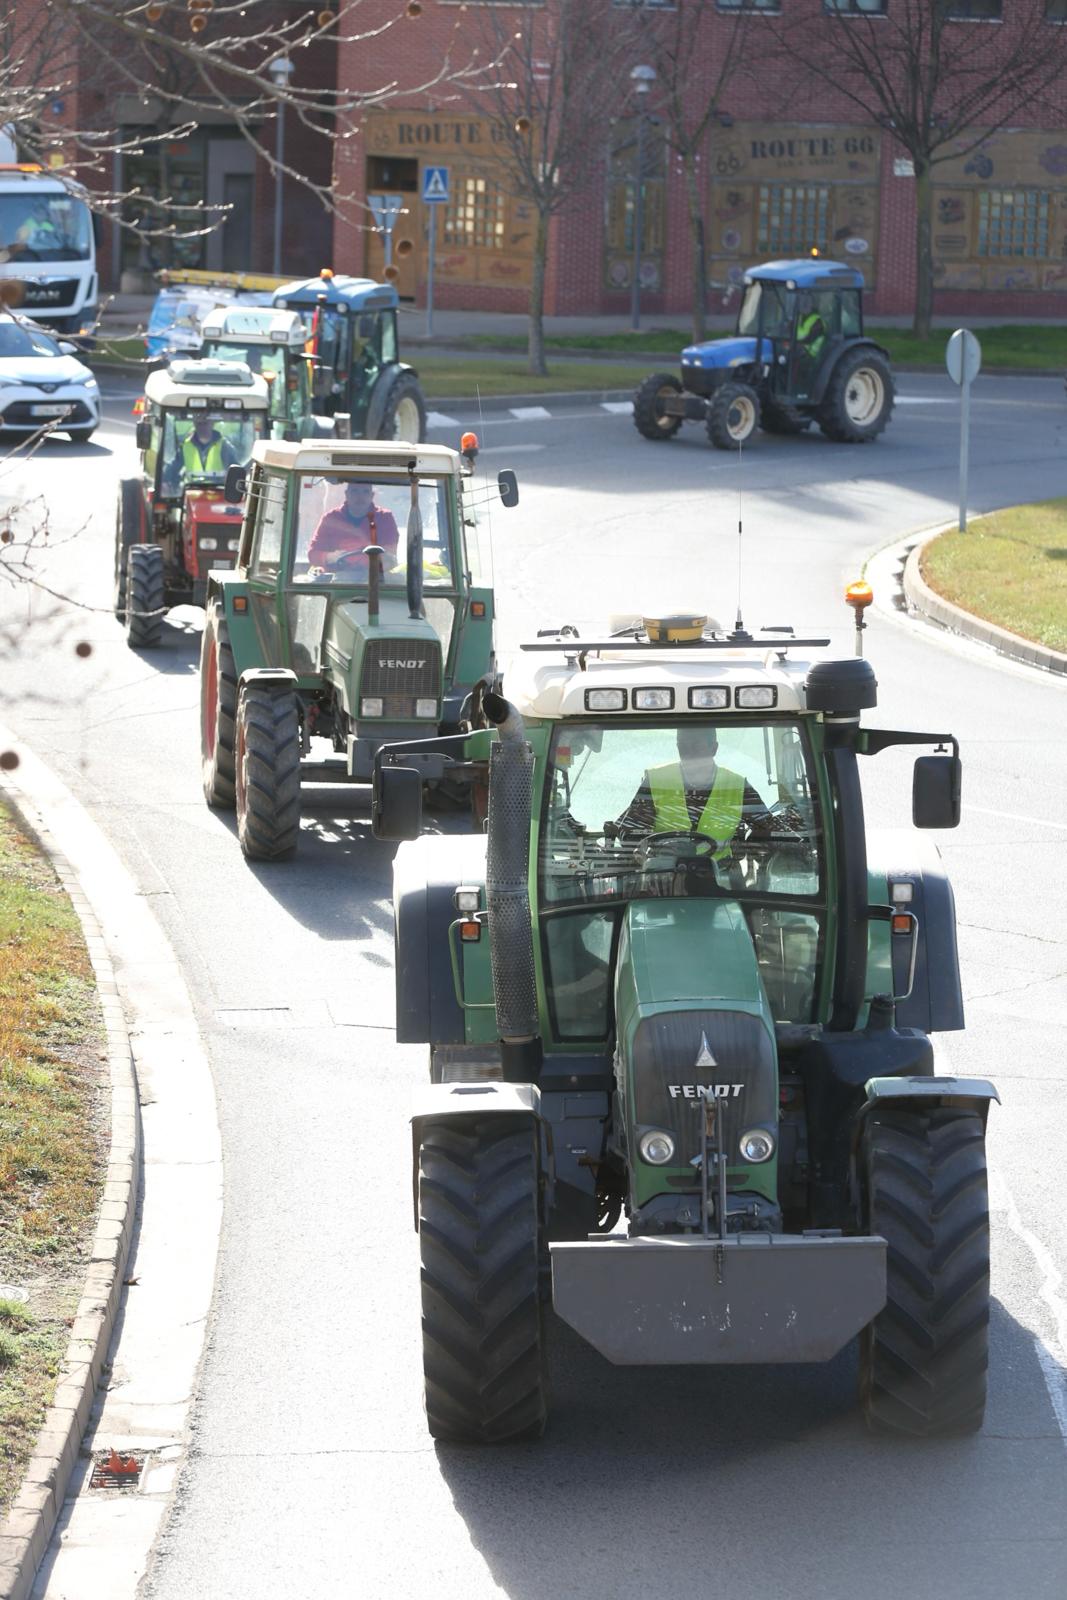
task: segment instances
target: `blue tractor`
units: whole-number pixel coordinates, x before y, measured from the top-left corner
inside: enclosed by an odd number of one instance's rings
[[[747,272],[735,336],[686,347],[681,356],[681,380],[668,373],[653,373],[634,391],[633,420],[640,434],[653,441],[673,438],[685,420],[703,421],[710,443],[723,450],[747,443],[760,427],[773,434],[800,434],[814,421],[828,438],[841,443],[863,443],[875,439],[887,425],[894,405],[894,386],[887,352],[863,332],[862,300],[863,278],[858,269],[819,258],[766,263]]]
[[[393,285],[333,273],[326,268],[317,278],[287,283],[276,290],[272,302],[277,309],[299,312],[310,328],[309,353],[312,359],[312,410],[317,414],[350,416],[352,437],[396,439],[419,443],[426,435],[426,404],[415,369],[399,360],[397,325],[398,293]]]

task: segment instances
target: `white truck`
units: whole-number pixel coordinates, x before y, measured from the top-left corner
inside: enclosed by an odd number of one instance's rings
[[[23,285],[16,307],[35,320],[65,334],[91,333],[97,317],[98,281],[93,221],[84,190],[44,171],[34,164],[0,164],[0,279],[16,279]]]

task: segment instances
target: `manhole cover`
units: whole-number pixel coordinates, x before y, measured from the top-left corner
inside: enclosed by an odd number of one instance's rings
[[[142,1455],[126,1454],[113,1449],[96,1454],[89,1488],[135,1489],[139,1483],[147,1459]]]
[[[29,1291],[24,1287],[12,1284],[0,1283],[0,1300],[6,1300],[21,1303],[27,1303],[29,1299]]]

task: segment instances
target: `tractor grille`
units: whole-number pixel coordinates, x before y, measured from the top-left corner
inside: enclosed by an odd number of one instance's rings
[[[415,698],[433,698],[440,701],[442,672],[440,643],[436,640],[398,640],[373,640],[368,643],[363,658],[360,693],[361,697],[380,697],[387,703],[395,698],[413,706]]]
[[[777,1090],[774,1049],[770,1037],[758,1017],[735,1011],[697,1011],[662,1013],[639,1023],[633,1045],[635,1122],[672,1131],[678,1154],[672,1165],[687,1165],[700,1151],[702,1098],[698,1092],[686,1097],[683,1091],[717,1089],[716,1100],[724,1115],[723,1133],[728,1165],[737,1165],[740,1132],[757,1124],[775,1128],[777,1117]],[[696,1065],[705,1039],[716,1064]]]

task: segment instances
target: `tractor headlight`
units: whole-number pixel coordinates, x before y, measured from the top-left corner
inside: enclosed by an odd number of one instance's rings
[[[775,1138],[767,1129],[755,1128],[742,1133],[739,1143],[739,1150],[743,1159],[752,1163],[761,1163],[770,1159],[775,1149]]]
[[[205,551],[214,551],[218,549],[218,539],[212,536],[201,536],[198,540],[198,548]]]
[[[668,1133],[653,1131],[643,1135],[639,1142],[640,1154],[646,1162],[656,1165],[664,1165],[670,1162],[675,1152],[674,1141]]]
[[[381,717],[383,713],[383,699],[379,697],[364,697],[360,704],[360,713],[362,717],[367,718]]]
[[[235,538],[227,541],[227,549],[232,552],[236,552],[239,547],[239,540]]]
[[[603,688],[601,689],[586,689],[585,694],[585,709],[589,711],[622,711],[626,709],[626,690],[619,688]]]
[[[431,718],[436,716],[437,710],[437,701],[433,698],[417,698],[415,706],[416,716],[420,718]]]
[[[729,706],[729,688],[704,686],[690,688],[688,694],[688,701],[690,709],[699,710],[723,709]]]
[[[764,709],[775,708],[777,701],[777,687],[768,685],[740,686],[735,691],[735,703],[738,709]]]
[[[673,709],[674,701],[674,692],[672,688],[634,688],[633,693],[633,706],[635,710],[668,710]]]

